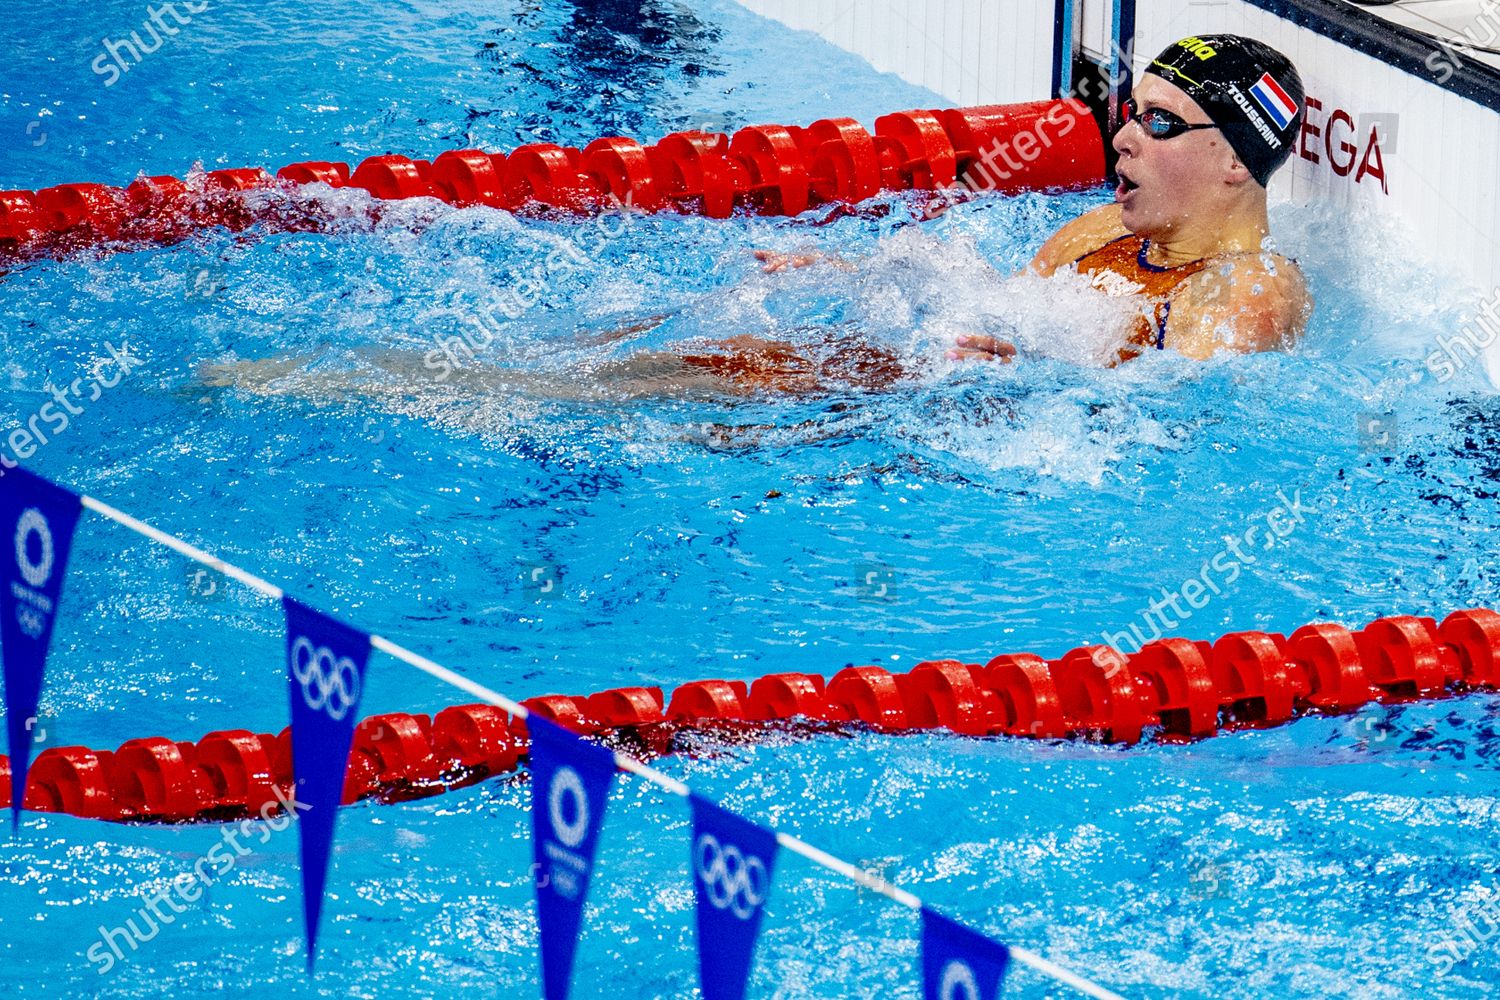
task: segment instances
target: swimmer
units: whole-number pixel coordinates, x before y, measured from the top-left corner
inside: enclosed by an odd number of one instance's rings
[[[1222,350],[1249,353],[1293,346],[1312,307],[1297,263],[1269,249],[1266,183],[1289,156],[1302,119],[1303,86],[1296,70],[1284,56],[1261,42],[1235,35],[1209,35],[1176,41],[1149,64],[1125,106],[1125,121],[1113,138],[1119,181],[1114,201],[1067,223],[1044,243],[1027,269],[1043,277],[1070,271],[1086,277],[1102,294],[1139,300],[1140,313],[1121,337],[1116,360],[1127,361],[1154,347],[1202,360]],[[835,327],[811,333],[810,343],[773,341],[747,334],[712,342],[692,353],[645,351],[580,373],[545,375],[503,370],[464,373],[476,390],[583,400],[630,400],[648,397],[727,398],[774,394],[812,397],[835,391],[884,391],[919,373],[894,350],[871,342],[852,329]],[[205,366],[204,382],[270,392],[281,383],[286,360]],[[1016,346],[994,335],[960,335],[950,359],[1007,362],[1016,357]],[[756,251],[767,273],[806,266],[821,260],[847,270],[854,266],[836,257]],[[663,315],[605,336],[608,340],[661,323]],[[408,365],[389,357],[377,365],[393,376]],[[395,379],[398,391],[412,379]]]
[[[1247,353],[1283,349],[1296,343],[1312,305],[1296,262],[1265,248],[1269,234],[1266,183],[1290,154],[1300,126],[1304,93],[1298,72],[1284,56],[1261,42],[1235,35],[1208,35],[1175,42],[1150,63],[1125,106],[1125,121],[1111,142],[1118,153],[1116,200],[1066,224],[1040,247],[1028,270],[1045,277],[1068,269],[1089,277],[1093,285],[1109,296],[1140,296],[1143,310],[1117,354],[1120,361],[1138,356],[1143,349],[1170,349],[1199,360],[1223,350]],[[1014,346],[994,336],[961,335],[950,359],[1008,361],[1016,354]],[[822,258],[815,254],[789,255],[758,251],[767,272],[805,266]]]

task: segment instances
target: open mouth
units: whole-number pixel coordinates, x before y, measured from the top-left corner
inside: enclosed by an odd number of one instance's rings
[[[1116,199],[1121,200],[1130,193],[1139,187],[1138,183],[1134,181],[1124,174],[1117,171],[1118,182],[1119,181],[1116,191]]]

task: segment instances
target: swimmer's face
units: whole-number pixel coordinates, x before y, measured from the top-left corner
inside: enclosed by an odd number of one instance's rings
[[[1184,132],[1165,139],[1152,138],[1139,122],[1127,122],[1116,134],[1112,144],[1120,156],[1116,168],[1121,180],[1115,198],[1122,207],[1122,223],[1134,233],[1154,239],[1168,238],[1180,232],[1190,221],[1216,211],[1216,196],[1222,193],[1228,169],[1234,162],[1233,152],[1219,129],[1209,128]],[[1138,113],[1160,108],[1191,124],[1209,123],[1212,119],[1181,89],[1155,74],[1142,74],[1132,94]]]

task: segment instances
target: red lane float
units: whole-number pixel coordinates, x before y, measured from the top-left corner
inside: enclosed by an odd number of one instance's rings
[[[272,766],[272,751],[267,749],[267,740],[271,740],[274,751],[274,737],[258,736],[247,730],[228,730],[208,734],[197,744],[193,762],[202,772],[212,795],[213,807],[231,812],[258,813],[266,803],[274,802],[276,778]]]
[[[743,681],[706,680],[685,684],[675,690],[667,710],[667,717],[674,721],[743,720],[748,717],[745,705],[749,698],[748,687]]]
[[[1154,717],[1165,732],[1181,737],[1198,738],[1213,735],[1218,727],[1220,705],[1215,683],[1206,657],[1207,645],[1179,638],[1168,638],[1149,643],[1128,660],[1128,669],[1135,676],[1144,708]]]
[[[861,721],[876,729],[899,730],[907,727],[908,711],[894,677],[888,670],[874,666],[845,667],[831,678],[826,689],[827,702],[837,721]]]
[[[1457,655],[1439,642],[1435,619],[1409,616],[1396,616],[1378,619],[1355,636],[1362,664],[1371,683],[1390,699],[1431,697],[1441,692],[1450,680],[1460,679],[1461,673]]]
[[[1329,712],[1346,711],[1370,701],[1373,695],[1363,668],[1354,635],[1347,628],[1331,623],[1319,623],[1304,626],[1295,631],[1284,644],[1290,662],[1295,663],[1308,682],[1308,689],[1304,699],[1310,707]]]
[[[936,112],[919,110],[886,115],[876,119],[876,145],[881,157],[884,185],[891,190],[932,190],[953,185],[957,177],[957,159],[952,142]]]
[[[580,159],[582,168],[602,191],[616,202],[648,212],[658,211],[662,203],[658,193],[655,175],[646,149],[633,139],[618,137],[610,137],[596,140],[583,149]]]
[[[454,706],[443,710],[434,718],[432,730],[433,753],[439,760],[452,762],[457,768],[475,773],[477,779],[514,770],[522,756],[523,743],[511,729],[509,714],[492,704]]]
[[[116,803],[116,796],[122,794],[112,787],[106,767],[112,756],[108,751],[97,753],[84,747],[63,747],[49,749],[38,755],[28,772],[23,807],[37,811],[65,813],[79,817],[116,820],[123,817]]]
[[[998,704],[996,719],[1000,732],[1008,735],[1041,738],[1062,738],[1068,732],[1056,683],[1046,661],[1033,654],[1008,654],[994,657],[982,670],[982,684],[996,696]]]
[[[430,177],[430,183],[434,194],[442,200],[460,207],[482,205],[494,208],[507,207],[502,195],[503,178],[506,161],[504,154],[488,154],[478,150],[444,151],[433,161]]]
[[[807,162],[811,199],[816,204],[839,202],[856,203],[877,194],[881,188],[880,160],[874,137],[852,118],[822,119],[794,133]]]
[[[1000,735],[1134,743],[1149,733],[1166,742],[1202,738],[1224,729],[1270,726],[1307,714],[1345,712],[1373,700],[1390,704],[1500,686],[1500,614],[1488,609],[1456,611],[1439,624],[1430,618],[1395,616],[1379,619],[1357,633],[1329,622],[1307,625],[1286,636],[1256,631],[1231,633],[1212,643],[1170,637],[1153,642],[1129,656],[1105,646],[1081,646],[1050,662],[1030,653],[997,655],[982,666],[955,659],[926,660],[899,674],[871,665],[845,667],[827,681],[815,674],[779,673],[746,682],[711,679],[683,683],[667,699],[660,687],[615,688],[583,697],[548,695],[525,700],[527,709],[584,735],[621,740],[633,752],[670,753],[676,733],[696,729],[730,735],[770,725],[830,726],[858,724],[883,732],[942,729],[973,737]],[[277,811],[293,783],[290,729],[272,736],[241,729],[212,732],[195,744],[158,737],[130,740],[113,753],[80,747],[49,748],[38,755],[28,775],[26,808],[120,821],[222,820]],[[513,771],[527,755],[526,723],[489,704],[445,708],[434,717],[395,712],[372,716],[357,724],[344,785],[343,801],[399,801],[431,795]],[[0,802],[8,802],[9,762],[0,756]]]
[[[168,177],[140,178],[125,189],[96,184],[65,184],[39,191],[0,191],[0,253],[12,256],[67,250],[104,243],[172,243],[200,227],[314,229],[332,220],[314,198],[292,210],[254,192],[277,190],[284,200],[306,184],[361,188],[377,201],[433,197],[457,206],[479,205],[515,211],[529,206],[571,213],[593,212],[626,204],[643,211],[669,210],[723,219],[737,210],[791,216],[821,205],[855,203],[883,191],[932,190],[956,185],[1007,192],[1086,187],[1103,182],[1103,141],[1085,106],[1076,101],[1044,101],[1018,105],[900,112],[877,118],[873,135],[851,118],[825,118],[805,127],[770,124],[743,128],[732,136],[698,132],[675,133],[648,147],[628,137],[597,138],[582,150],[550,144],[528,144],[507,155],[474,150],[446,151],[429,161],[388,154],[369,157],[352,170],[342,162],[310,161],[285,165],[273,175],[259,167],[220,169],[183,181]]]
[[[1087,106],[1077,99],[955,109],[938,112],[943,126],[953,145],[958,175],[970,189],[1014,193],[1029,190],[1068,189],[1095,185],[1104,174],[1104,151],[1093,115]]]
[[[36,216],[40,229],[54,234],[68,234],[82,241],[110,240],[117,236],[126,217],[127,199],[122,189],[96,184],[66,184],[38,191],[35,198]]]
[[[28,191],[14,190],[0,192],[0,248],[9,245],[13,248],[35,242],[41,229],[40,215],[33,193]]]
[[[981,668],[951,659],[918,663],[908,674],[895,676],[907,709],[909,724],[926,728],[943,727],[962,735],[985,736],[997,731],[999,696],[981,687],[981,678],[975,675]]]
[[[1475,687],[1489,687],[1500,686],[1500,615],[1488,609],[1476,609],[1455,612],[1447,617],[1438,629],[1440,642],[1455,653],[1465,684]]]
[[[397,155],[378,155],[364,160],[355,170],[348,182],[349,186],[366,190],[375,198],[383,200],[394,200],[432,195],[432,189],[423,172],[427,164]]]
[[[1125,657],[1114,649],[1101,645],[1084,647],[1067,652],[1061,659],[1049,664],[1070,734],[1106,742],[1134,743],[1138,741],[1148,721]]]
[[[516,209],[531,203],[564,211],[581,213],[599,205],[602,199],[602,190],[597,180],[582,172],[580,165],[581,154],[577,149],[561,147],[554,144],[533,144],[518,148],[507,158],[503,188],[504,203]]]
[[[1210,663],[1220,703],[1231,725],[1246,726],[1281,723],[1291,718],[1297,705],[1298,688],[1294,686],[1290,660],[1280,637],[1260,632],[1238,632],[1221,637],[1211,648]],[[1359,703],[1370,700],[1367,695]]]
[[[786,720],[801,717],[821,721],[832,721],[834,717],[825,696],[825,683],[822,676],[802,673],[783,673],[763,677],[753,682],[749,690],[751,719],[762,721]]]
[[[682,132],[669,135],[647,149],[648,161],[652,165],[659,192],[676,211],[686,214],[700,214],[710,218],[727,218],[732,215],[741,192],[749,190],[750,172],[740,160],[729,156],[729,136],[720,133]]]
[[[277,180],[298,185],[316,183],[323,183],[335,188],[346,186],[349,182],[351,174],[348,164],[340,162],[320,161],[308,161],[285,166],[276,172]]]
[[[741,191],[753,209],[763,215],[796,215],[806,210],[810,203],[810,188],[806,159],[791,130],[780,125],[764,125],[745,128],[736,133],[730,141],[729,154],[738,159],[749,172],[749,185]]]

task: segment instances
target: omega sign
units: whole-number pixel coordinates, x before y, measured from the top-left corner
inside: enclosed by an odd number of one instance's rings
[[[1322,103],[1311,95],[1305,98],[1305,113],[1296,149],[1301,158],[1314,164],[1324,163],[1338,177],[1350,179],[1354,183],[1378,183],[1382,193],[1389,195],[1379,123],[1372,123],[1365,134],[1361,135],[1354,116],[1342,108],[1335,108],[1325,113]]]

